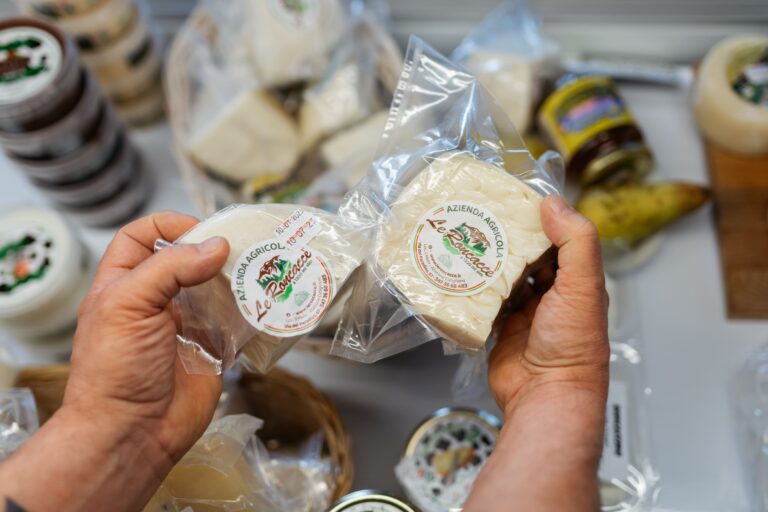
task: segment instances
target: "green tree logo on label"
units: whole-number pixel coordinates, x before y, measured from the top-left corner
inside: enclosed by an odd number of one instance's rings
[[[477,256],[484,256],[487,250],[490,246],[490,242],[482,231],[463,222],[443,237],[443,243],[446,249],[453,254],[458,255],[460,254],[459,250],[455,247],[451,240],[460,241],[463,246]]]
[[[278,290],[278,285],[281,283],[292,266],[289,261],[282,259],[278,256],[271,257],[271,259],[264,263],[260,270],[258,278],[258,282],[262,289],[269,293],[278,302],[283,302],[289,298],[293,290],[293,284],[289,284],[282,293],[274,295],[274,290]]]
[[[41,280],[49,269],[51,264],[50,254],[52,247],[52,240],[39,232],[25,231],[18,235],[0,242],[0,294],[8,294],[30,282]]]
[[[36,49],[41,46],[42,42],[34,37],[16,39],[4,44],[0,44],[0,60],[0,83],[13,83],[31,77],[38,75],[47,69],[47,59],[45,55],[41,56],[39,63],[36,65],[32,64],[30,58],[19,53],[19,50],[30,49]]]

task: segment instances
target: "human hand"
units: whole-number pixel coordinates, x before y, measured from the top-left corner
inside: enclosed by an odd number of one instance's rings
[[[175,240],[198,222],[195,218],[167,211],[139,219],[121,229],[110,244],[100,264],[90,291],[81,305],[71,362],[71,373],[64,400],[64,406],[88,412],[89,420],[101,418],[104,425],[122,424],[144,433],[173,464],[195,443],[210,421],[221,391],[221,380],[219,376],[191,375],[184,371],[177,356],[176,327],[169,304],[182,286],[193,286],[204,282],[216,275],[227,258],[229,246],[223,238],[214,238],[198,245],[170,246],[155,254],[153,248],[156,239]]]
[[[529,287],[530,299],[524,307],[506,320],[498,342],[491,353],[489,365],[489,385],[498,404],[506,413],[531,392],[557,388],[557,392],[568,388],[595,392],[598,396],[607,394],[609,349],[607,334],[607,313],[608,301],[597,233],[594,224],[573,209],[561,197],[551,196],[544,200],[541,208],[542,224],[546,234],[558,249],[558,268],[553,286],[547,290],[539,289],[540,283],[551,283],[551,276],[538,275],[533,289]]]

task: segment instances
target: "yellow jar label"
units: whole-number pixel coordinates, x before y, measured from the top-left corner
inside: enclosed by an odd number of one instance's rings
[[[542,105],[539,115],[539,121],[543,130],[567,163],[577,151],[601,132],[620,126],[634,125],[634,119],[616,89],[611,79],[606,77],[587,76],[578,78],[553,92]]]

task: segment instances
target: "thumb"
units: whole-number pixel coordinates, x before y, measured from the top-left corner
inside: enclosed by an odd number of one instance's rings
[[[149,257],[115,283],[117,295],[137,298],[141,305],[158,311],[164,309],[179,292],[181,287],[189,287],[204,283],[216,275],[221,269],[229,253],[229,245],[225,238],[213,237],[199,244],[180,244],[167,247]]]
[[[549,196],[542,202],[541,209],[542,224],[546,235],[559,250],[558,255],[558,263],[559,267],[557,278],[561,285],[568,285],[582,283],[592,283],[602,286],[604,279],[600,245],[597,231],[593,223],[574,209],[561,196]]]

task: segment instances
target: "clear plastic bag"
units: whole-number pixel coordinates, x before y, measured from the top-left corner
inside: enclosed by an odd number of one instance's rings
[[[436,338],[443,338],[447,351],[481,351],[499,312],[521,283],[538,267],[553,262],[554,254],[540,224],[539,205],[544,195],[558,193],[563,170],[555,177],[531,156],[517,132],[493,99],[472,75],[436,52],[419,39],[412,36],[398,88],[378,151],[366,177],[348,194],[338,212],[349,224],[371,233],[375,241],[364,265],[355,274],[353,288],[334,341],[331,353],[369,363]],[[457,277],[443,278],[452,264]],[[549,155],[545,159],[550,167],[559,160]],[[423,255],[422,247],[435,251]]]
[[[540,19],[536,16],[525,0],[505,0],[486,17],[484,21],[459,44],[452,54],[452,59],[468,68],[496,99],[519,131],[524,134],[531,127],[532,115],[535,106],[539,101],[546,80],[553,79],[560,73],[559,50],[556,44],[542,35]]]
[[[750,502],[756,510],[768,510],[768,343],[754,352],[739,370],[731,385],[732,402],[737,423],[738,440],[743,467],[743,473]]]
[[[366,234],[346,226],[336,215],[313,208],[279,204],[237,205],[225,209],[205,220],[178,239],[176,243],[199,243],[213,236],[223,236],[230,243],[230,255],[220,274],[202,285],[182,289],[172,303],[179,326],[179,354],[186,370],[191,373],[218,374],[230,367],[239,353],[246,367],[264,373],[301,338],[318,327],[350,275],[363,258],[368,243]]]
[[[31,390],[27,388],[12,388],[0,390],[0,461],[7,459],[39,428],[39,422],[36,404]]]
[[[263,512],[321,512],[330,501],[333,490],[332,468],[318,457],[320,453],[309,451],[294,459],[272,458],[256,435],[263,423],[260,419],[244,414],[223,417],[214,421],[193,447],[175,466],[145,508],[144,512],[179,512],[190,506],[195,512],[218,511],[230,512],[256,510]]]
[[[390,101],[402,57],[386,27],[388,8],[384,0],[311,0],[300,4],[275,0],[233,0],[226,2],[203,0],[175,39],[169,60],[167,78],[170,116],[179,162],[199,207],[208,214],[234,202],[302,202],[307,187],[318,175],[335,166],[327,161],[319,146],[340,132],[350,129]]]
[[[653,465],[652,446],[648,401],[651,391],[646,382],[642,360],[637,350],[624,343],[611,343],[610,376],[609,395],[606,407],[606,426],[602,459],[599,471],[602,511],[607,512],[623,512],[649,510],[655,503],[660,492],[659,477]]]

